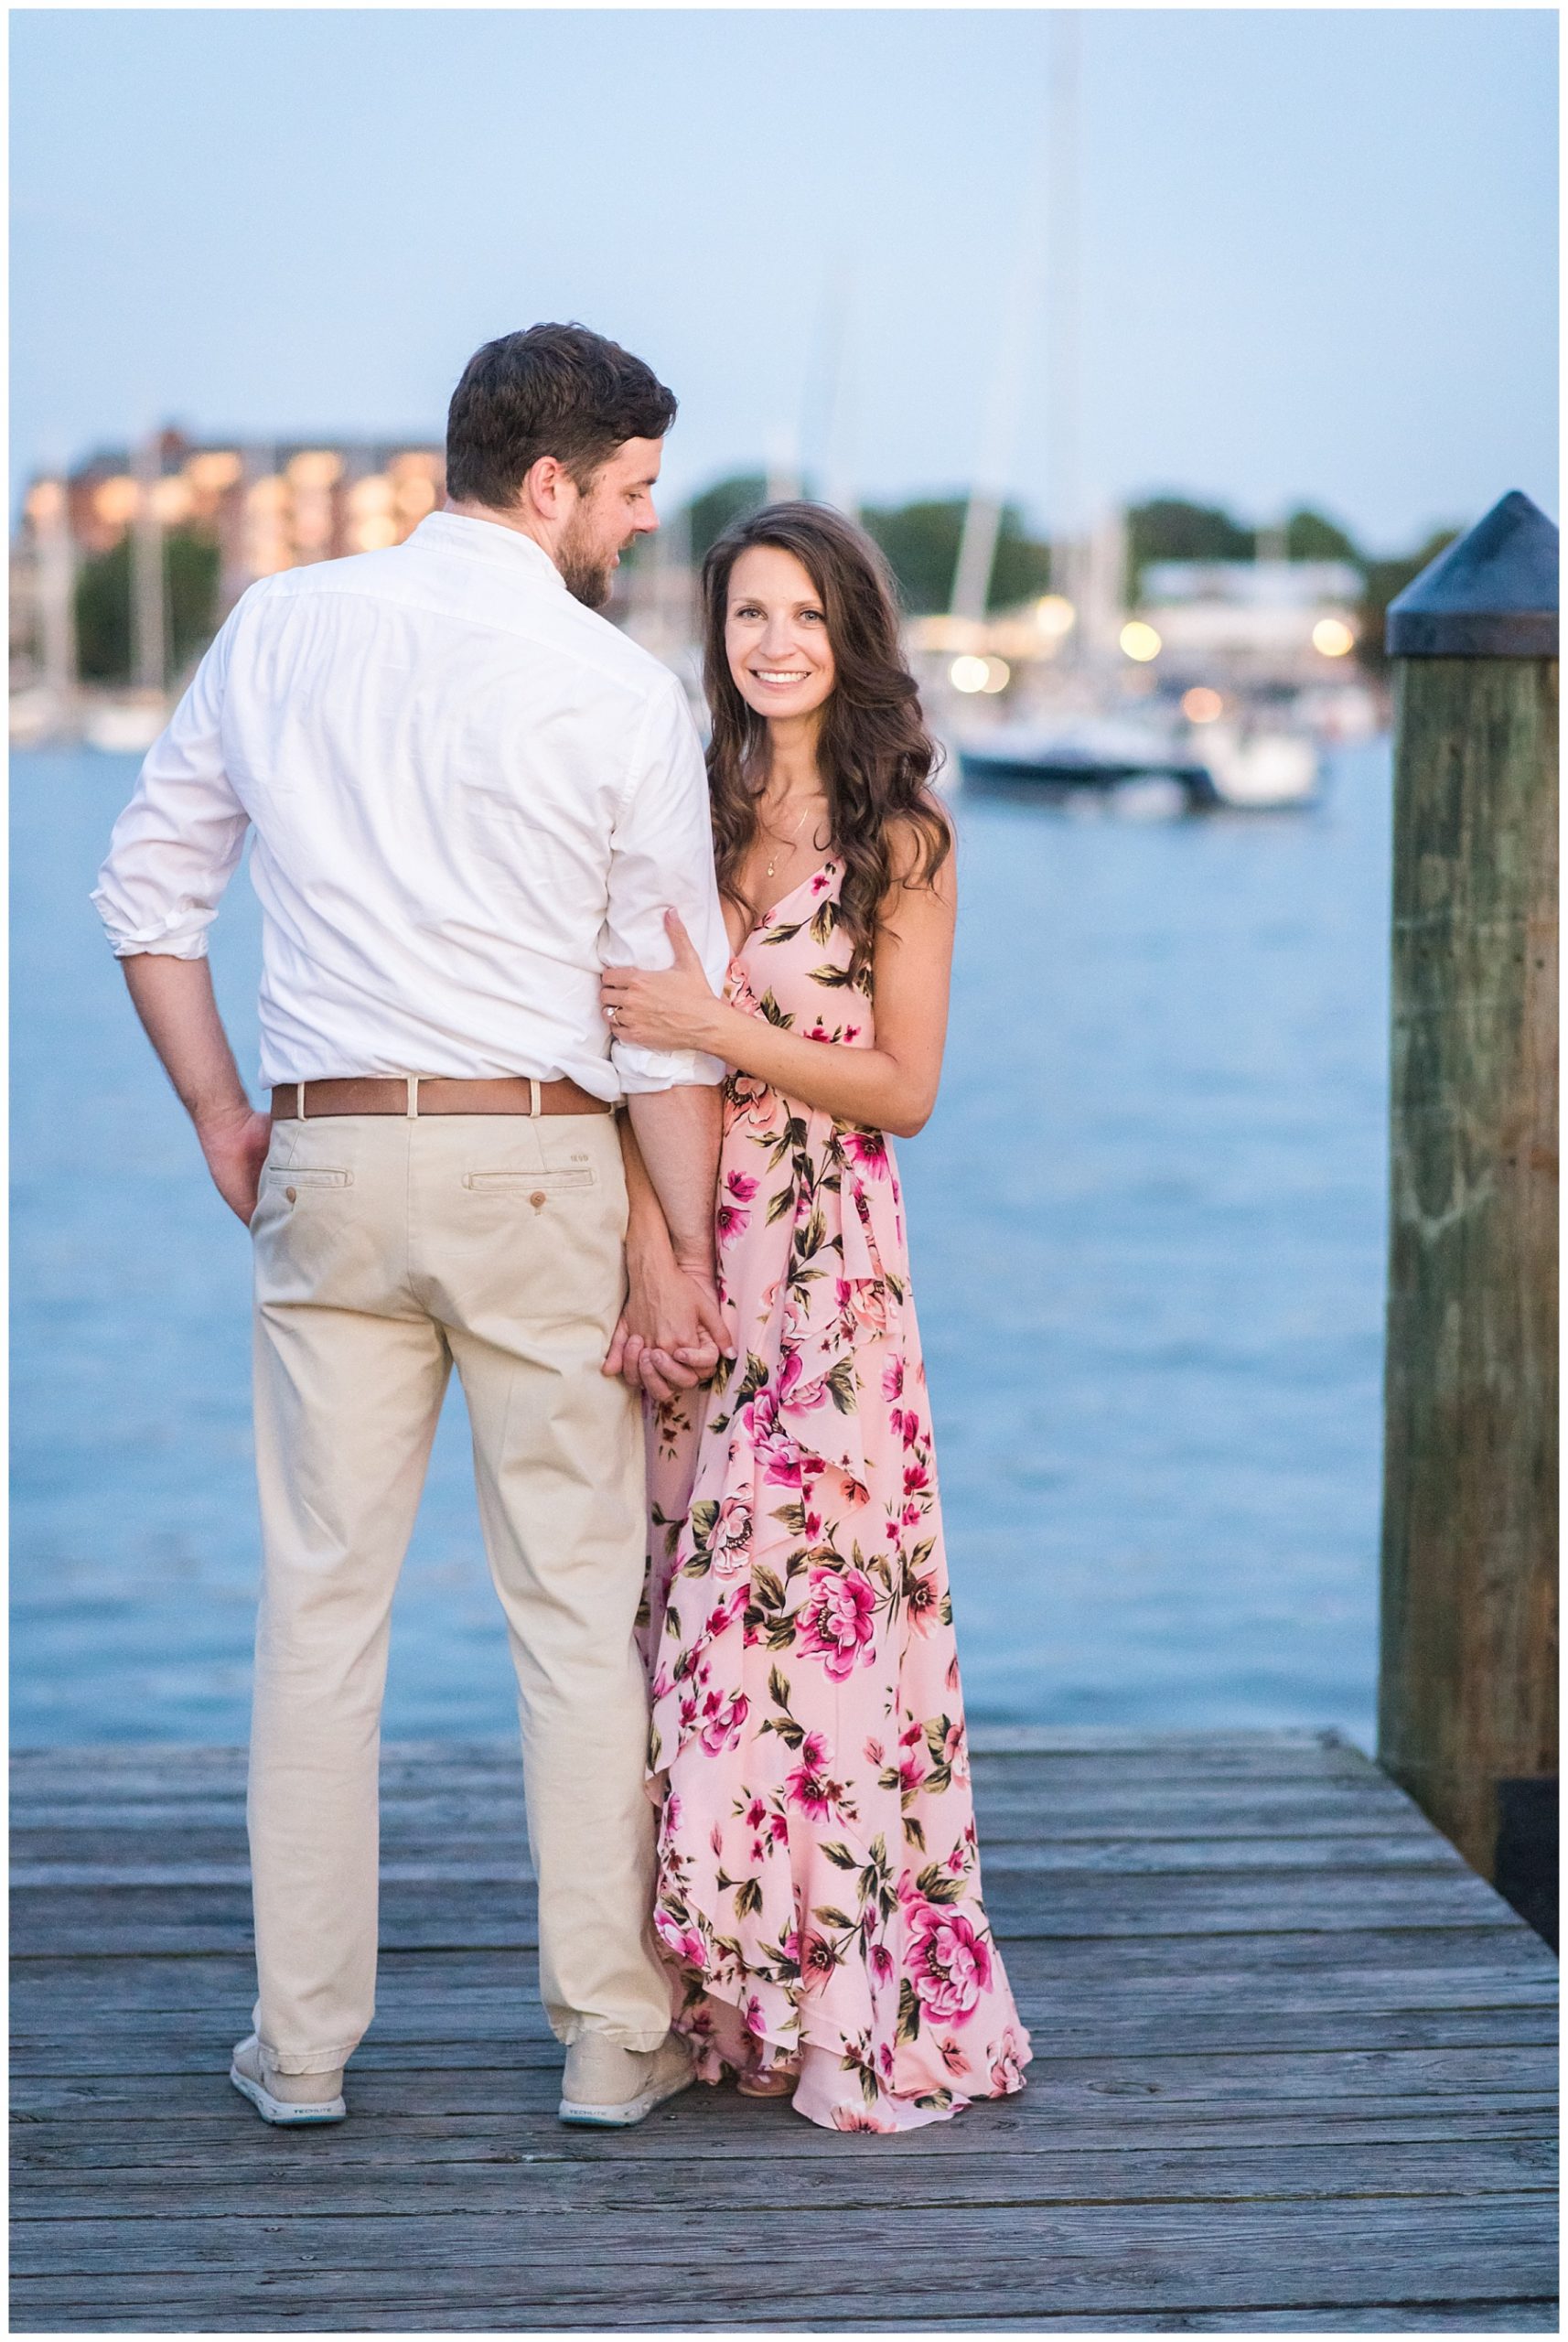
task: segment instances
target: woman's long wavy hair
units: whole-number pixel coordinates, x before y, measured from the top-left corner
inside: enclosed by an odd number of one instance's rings
[[[896,589],[879,551],[863,532],[830,508],[799,500],[771,504],[732,525],[711,548],[703,564],[704,684],[713,724],[707,760],[717,874],[721,892],[752,918],[768,906],[750,903],[740,886],[742,869],[758,833],[758,797],[766,778],[767,723],[743,698],[731,675],[725,642],[730,578],[736,559],[752,547],[774,547],[794,555],[807,571],[822,607],[835,669],[834,688],[822,706],[817,753],[831,822],[830,849],[843,865],[839,919],[852,947],[851,977],[866,986],[880,907],[895,876],[893,822],[913,833],[914,855],[897,854],[897,873],[906,884],[929,884],[952,848],[949,821],[930,785],[941,754],[925,725],[915,680],[902,661]]]

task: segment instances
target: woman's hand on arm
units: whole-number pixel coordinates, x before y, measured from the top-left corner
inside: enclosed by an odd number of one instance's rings
[[[677,961],[670,971],[606,970],[601,998],[618,1036],[650,1047],[701,1047],[783,1093],[843,1120],[911,1137],[924,1126],[936,1100],[945,1041],[956,903],[955,872],[950,854],[931,883],[903,883],[913,857],[907,851],[884,903],[874,951],[876,1046],[869,1049],[811,1039],[736,1009],[713,994],[678,918],[665,915]],[[852,1025],[863,995],[848,989],[823,994],[824,1005],[836,998],[844,1004],[840,1021]]]
[[[615,1038],[650,1048],[674,1050],[693,1049],[722,1057],[732,1023],[744,1021],[713,991],[700,958],[679,915],[671,908],[663,916],[675,958],[669,969],[651,971],[631,966],[605,968],[601,974],[601,1007]]]

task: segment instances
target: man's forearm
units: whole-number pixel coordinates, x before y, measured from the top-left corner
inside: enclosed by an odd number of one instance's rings
[[[722,1097],[717,1085],[684,1085],[662,1091],[632,1094],[627,1101],[638,1147],[668,1227],[671,1244],[682,1264],[711,1275],[714,1262],[714,1225],[722,1122]]]
[[[646,1166],[629,1114],[617,1116],[628,1195],[628,1259],[670,1257],[673,1248],[660,1202]]]
[[[716,1297],[711,1251],[699,1260],[678,1258],[661,1205],[628,1112],[619,1116],[619,1133],[627,1183],[628,1209],[627,1248],[630,1294],[604,1366],[660,1400],[708,1379],[722,1355],[734,1356],[734,1346]]]
[[[251,1106],[219,1013],[207,961],[146,953],[128,956],[121,961],[133,1002],[157,1055],[192,1121],[212,1179],[223,1199],[242,1220],[248,1222],[255,1212],[260,1177],[269,1144],[270,1121]]]
[[[198,1130],[252,1111],[218,1009],[208,961],[141,952],[120,961],[134,1006],[155,1050]]]

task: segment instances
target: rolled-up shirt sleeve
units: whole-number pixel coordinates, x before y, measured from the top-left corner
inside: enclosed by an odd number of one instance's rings
[[[702,748],[681,687],[673,675],[649,707],[612,841],[607,911],[600,943],[603,964],[658,969],[671,965],[671,953],[662,913],[672,908],[682,918],[715,993],[722,991],[730,954],[714,874],[708,790]],[[725,1070],[722,1059],[697,1051],[659,1051],[616,1040],[610,1052],[624,1092],[639,1093],[720,1081]]]
[[[208,929],[242,852],[248,817],[225,772],[221,743],[221,703],[238,607],[209,650],[186,693],[145,757],[134,795],[116,823],[92,898],[116,957],[150,953],[193,960],[207,954]]]

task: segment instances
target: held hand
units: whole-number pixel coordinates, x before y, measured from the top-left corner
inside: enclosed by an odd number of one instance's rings
[[[712,1344],[716,1353],[733,1360],[737,1353],[736,1339],[725,1320],[719,1299],[716,1278],[711,1262],[699,1263],[677,1256],[680,1269],[694,1294],[699,1329],[698,1340],[704,1345]]]
[[[713,1354],[710,1350],[705,1362],[702,1351],[682,1352],[680,1363],[645,1343],[643,1336],[632,1329],[632,1311],[630,1302],[620,1316],[600,1370],[607,1377],[623,1379],[633,1391],[646,1391],[658,1401],[671,1397],[677,1388],[690,1388],[712,1372]]]
[[[602,1362],[601,1372],[608,1378],[619,1377],[623,1370],[630,1332],[628,1310],[623,1308],[616,1325],[609,1347]]]
[[[720,1054],[715,1045],[724,1012],[724,1002],[713,992],[701,961],[677,912],[668,910],[663,917],[675,958],[669,970],[647,971],[632,967],[606,969],[601,975],[601,1006],[614,1037],[651,1048],[699,1048]]]
[[[627,1360],[623,1372],[658,1402],[711,1379],[727,1338],[714,1292],[684,1271],[667,1254],[662,1254],[645,1274],[633,1273],[634,1328],[628,1338]],[[639,1348],[636,1321],[639,1316],[646,1328],[646,1339]]]
[[[261,1176],[270,1144],[272,1124],[269,1116],[247,1109],[197,1124],[197,1134],[212,1179],[224,1200],[247,1227],[255,1213]]]
[[[623,1379],[630,1390],[639,1392],[644,1387],[640,1370],[645,1344],[641,1335],[633,1331],[630,1301],[618,1319],[600,1371],[607,1377]],[[653,1394],[659,1398],[670,1395],[669,1391],[661,1387]]]
[[[602,1368],[660,1401],[711,1378],[722,1351],[734,1352],[713,1285],[685,1270],[665,1251],[662,1254],[634,1261],[630,1268],[630,1293]]]

